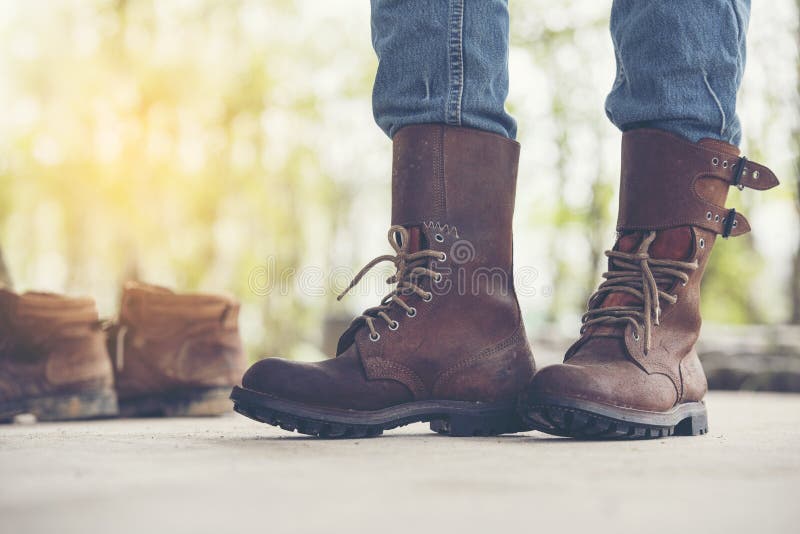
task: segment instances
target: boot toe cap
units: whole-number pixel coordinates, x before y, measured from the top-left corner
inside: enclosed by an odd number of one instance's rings
[[[611,364],[589,365],[559,364],[543,368],[533,379],[527,391],[526,396],[529,403],[535,403],[544,400],[570,399],[594,402],[616,407],[650,411],[665,411],[671,408],[677,400],[677,392],[670,378],[661,374],[647,374],[631,362],[622,361]]]
[[[298,368],[301,364],[281,358],[271,357],[259,361],[252,365],[245,373],[242,379],[242,386],[247,389],[283,398],[291,398],[292,385],[296,382],[298,375],[303,373]]]
[[[353,354],[347,354],[342,356],[320,362],[298,362],[277,358],[267,358],[256,363],[245,373],[242,382],[244,388],[282,399],[317,406],[340,409],[374,410],[413,399],[408,389],[400,383],[388,380],[368,380],[363,371],[359,359]]]

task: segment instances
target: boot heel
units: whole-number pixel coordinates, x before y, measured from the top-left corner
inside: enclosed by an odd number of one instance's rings
[[[698,407],[697,412],[684,419],[675,426],[675,436],[699,436],[708,433],[708,413],[704,404],[701,402]]]
[[[454,414],[443,418],[431,420],[430,425],[431,430],[440,434],[461,437],[493,436],[508,433],[524,432],[531,429],[528,425],[524,424],[520,417],[512,413],[495,415],[472,415]]]
[[[693,436],[706,434],[708,431],[708,427],[707,414],[704,409],[703,413],[696,414],[682,420],[675,428],[674,434],[680,436]]]

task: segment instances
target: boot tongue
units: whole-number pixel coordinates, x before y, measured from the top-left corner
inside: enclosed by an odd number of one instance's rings
[[[658,232],[656,237],[649,247],[648,254],[655,259],[688,260],[692,252],[693,244],[692,231],[690,227],[684,226]],[[638,304],[641,300],[623,291],[607,294],[600,308],[615,306],[629,306]],[[634,252],[638,247],[645,233],[641,232],[633,232],[622,236],[617,240],[616,250],[623,252]]]
[[[423,237],[419,226],[407,226],[406,229],[408,230],[409,234],[408,253],[413,253],[422,250],[422,243]]]

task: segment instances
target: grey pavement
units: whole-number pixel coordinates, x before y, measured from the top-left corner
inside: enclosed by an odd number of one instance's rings
[[[698,438],[682,437],[636,442],[581,442],[549,437],[537,432],[492,438],[450,438],[432,434],[422,423],[385,433],[384,437],[347,441],[313,439],[281,431],[235,415],[209,419],[148,419],[0,426],[0,533],[57,533],[390,532],[493,532],[503,530],[526,532],[800,532],[800,395],[715,392],[709,395],[710,434]]]

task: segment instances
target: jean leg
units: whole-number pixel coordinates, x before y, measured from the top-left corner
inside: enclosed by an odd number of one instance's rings
[[[403,126],[420,123],[439,123],[476,128],[513,138],[516,134],[516,123],[504,108],[508,90],[508,0],[371,0],[371,18],[372,40],[379,62],[373,90],[373,111],[377,124],[391,137]]]
[[[736,111],[736,99],[745,66],[746,44],[745,40],[751,0],[614,0],[611,15],[611,32],[617,63],[617,76],[612,89],[606,100],[606,112],[610,120],[623,131],[641,127],[658,128],[678,134],[694,142],[706,137],[738,145],[741,138],[741,126]]]

